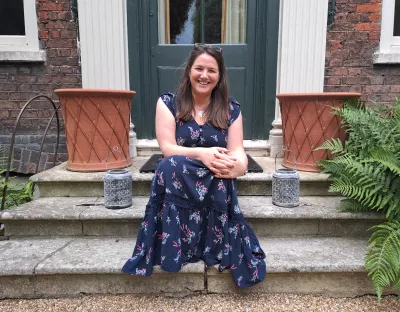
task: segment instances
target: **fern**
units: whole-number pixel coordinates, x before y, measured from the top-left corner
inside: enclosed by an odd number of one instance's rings
[[[340,193],[347,198],[341,201],[340,209],[359,212],[374,211],[381,211],[386,214],[387,222],[372,228],[374,232],[369,240],[370,246],[365,265],[373,281],[379,300],[385,287],[393,286],[400,289],[400,102],[398,98],[393,107],[378,105],[367,107],[360,105],[352,105],[344,104],[343,108],[333,112],[342,118],[342,124],[349,136],[344,146],[337,140],[331,140],[324,143],[317,149],[324,149],[330,151],[334,158],[318,163],[324,168],[323,172],[329,174],[332,180],[329,191]]]
[[[369,273],[368,273],[371,277],[378,296],[378,300],[380,301],[383,289],[393,284],[396,288],[400,288],[400,222],[395,220],[391,221],[387,221],[386,223],[372,227],[373,233],[369,241],[369,251],[366,257],[365,266]]]

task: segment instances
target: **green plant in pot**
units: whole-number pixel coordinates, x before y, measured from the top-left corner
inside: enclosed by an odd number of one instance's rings
[[[372,234],[369,240],[369,247],[365,262],[365,266],[372,280],[380,301],[383,289],[390,286],[396,289],[400,289],[400,99],[397,99],[392,107],[376,104],[370,107],[358,102],[358,106],[346,102],[342,108],[335,109],[334,113],[340,115],[342,119],[342,124],[346,129],[348,136],[344,145],[337,139],[327,141],[317,149],[329,150],[334,157],[319,164],[323,167],[323,172],[328,173],[332,179],[329,191],[338,192],[347,197],[341,201],[341,208],[350,211],[377,211],[385,213],[386,219],[384,223],[372,227]]]

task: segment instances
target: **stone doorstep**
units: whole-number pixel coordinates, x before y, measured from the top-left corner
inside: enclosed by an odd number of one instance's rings
[[[270,145],[267,140],[244,140],[243,142],[246,153],[253,157],[265,157],[269,155]],[[136,146],[138,156],[150,156],[156,153],[161,153],[158,143],[156,139],[138,139]]]
[[[176,293],[184,294],[202,291],[212,293],[243,292],[272,292],[309,293],[345,296],[352,296],[373,293],[372,283],[365,272],[363,260],[367,244],[367,239],[342,238],[262,238],[260,242],[267,256],[266,260],[269,272],[265,281],[250,289],[239,290],[234,285],[228,271],[219,274],[216,267],[210,268],[205,275],[203,262],[185,265],[179,273],[166,273],[156,267],[151,278],[147,278],[125,275],[119,270],[132,253],[135,239],[115,238],[88,239],[84,238],[65,238],[37,239],[18,239],[0,242],[0,279],[2,286],[0,290],[0,298],[21,298],[51,296],[71,296],[83,293]]]
[[[65,169],[66,162],[53,168],[37,174],[29,178],[39,186],[40,197],[59,197],[72,196],[76,197],[93,196],[103,196],[104,192],[104,186],[103,184],[105,172],[92,172],[88,173],[72,172]],[[268,157],[255,157],[255,160],[264,168],[264,173],[251,173],[237,179],[237,186],[239,195],[249,195],[258,196],[271,195],[271,191],[272,175],[275,170],[275,164],[273,159]],[[330,196],[335,195],[327,191],[330,181],[327,175],[321,173],[299,172],[300,180],[301,181],[300,192],[302,196]],[[149,196],[153,174],[149,173],[139,173],[139,169],[148,159],[148,157],[138,157],[133,160],[133,164],[128,168],[131,170],[133,181],[133,196]],[[278,162],[277,167],[281,167]]]
[[[132,237],[138,233],[148,199],[147,197],[133,197],[133,205],[129,208],[117,210],[105,209],[104,204],[104,198],[94,197],[53,198],[41,198],[12,209],[0,213],[0,221],[7,225],[5,236],[111,236]],[[370,235],[367,231],[370,227],[379,223],[384,219],[383,215],[375,213],[354,213],[338,211],[339,202],[341,198],[336,196],[328,197],[320,197],[312,196],[300,198],[300,206],[293,208],[283,208],[272,205],[271,197],[239,196],[240,206],[246,219],[257,235],[261,237],[266,236],[282,237],[293,236],[365,236]]]

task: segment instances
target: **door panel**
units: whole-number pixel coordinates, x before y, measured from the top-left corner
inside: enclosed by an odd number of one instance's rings
[[[220,20],[216,20],[218,15],[223,15],[221,11],[217,11],[231,2],[239,2],[246,3],[245,9],[250,16],[255,15],[255,0],[238,0],[231,1],[223,0],[203,0],[183,1],[186,3],[191,2],[192,10],[197,4],[197,11],[190,13],[190,6],[185,25],[181,26],[182,31],[186,36],[175,35],[179,27],[174,27],[175,31],[171,33],[166,28],[170,27],[170,23],[165,22],[165,27],[160,27],[160,15],[162,16],[166,13],[158,11],[160,6],[157,0],[152,0],[152,9],[157,10],[155,15],[159,17],[151,22],[150,31],[153,34],[157,32],[158,36],[152,36],[151,40],[152,58],[152,67],[157,69],[156,75],[157,93],[153,95],[155,102],[159,94],[166,91],[174,92],[182,73],[185,61],[193,47],[194,42],[189,42],[194,40],[201,39],[197,42],[211,43],[215,42],[217,46],[222,47],[222,52],[227,70],[230,95],[238,100],[241,104],[243,115],[247,116],[244,128],[245,133],[245,137],[251,137],[251,127],[253,95],[252,88],[252,73],[254,65],[254,43],[253,36],[247,36],[251,43],[225,44],[220,43],[225,36],[221,33],[222,29],[221,22],[225,17],[221,16]],[[170,5],[169,10],[176,12],[180,7],[181,1],[172,0],[163,2]],[[247,30],[250,34],[254,34],[255,30],[255,21],[244,16],[245,21],[247,18]],[[167,36],[164,40],[160,40],[160,31],[162,34],[165,30]],[[194,22],[188,32],[188,21]],[[245,38],[237,36],[236,41],[244,40]],[[159,42],[172,42],[172,44],[160,44]],[[216,8],[215,12],[210,12],[210,8]],[[197,18],[193,21],[193,16],[197,14]],[[177,42],[184,42],[187,44],[180,44]],[[188,8],[185,4],[182,9]],[[213,35],[214,30],[218,35]],[[204,12],[203,16],[204,20],[200,16]],[[168,8],[164,11],[168,12]],[[170,6],[178,5],[174,7]]]
[[[215,43],[221,47],[227,69],[230,95],[239,101],[244,119],[244,134],[246,139],[265,139],[268,134],[274,115],[276,79],[276,61],[278,30],[279,0],[247,0],[245,10],[246,16],[240,16],[240,8],[234,6],[245,2],[238,0],[128,0],[128,24],[131,89],[138,92],[133,104],[132,117],[139,138],[155,138],[154,126],[155,104],[160,94],[166,91],[174,91],[181,76],[186,58],[193,47],[193,41],[207,43],[206,38],[211,41],[242,42],[233,44],[223,43]],[[176,17],[176,7],[170,6],[188,2],[197,5],[197,14],[207,11],[207,4],[218,4],[221,10],[217,15],[223,15],[216,24],[208,19],[214,16],[209,14],[195,20],[190,15],[187,6],[181,17],[185,22],[171,28],[168,18],[173,10]],[[206,26],[220,24],[222,26],[211,28],[217,35],[212,37]],[[198,28],[196,32],[185,24],[190,20]],[[266,66],[271,69],[266,73]],[[226,27],[232,27],[229,31]]]

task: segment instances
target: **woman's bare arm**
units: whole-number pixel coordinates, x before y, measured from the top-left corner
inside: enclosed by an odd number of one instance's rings
[[[175,135],[176,127],[175,118],[161,98],[157,101],[155,122],[156,124],[156,135],[158,143],[162,152],[165,157],[176,155],[183,155],[203,162],[206,167],[213,171],[213,167],[210,162],[215,159],[215,154],[226,153],[229,151],[224,148],[214,147],[210,148],[194,147],[185,147],[177,145]]]

